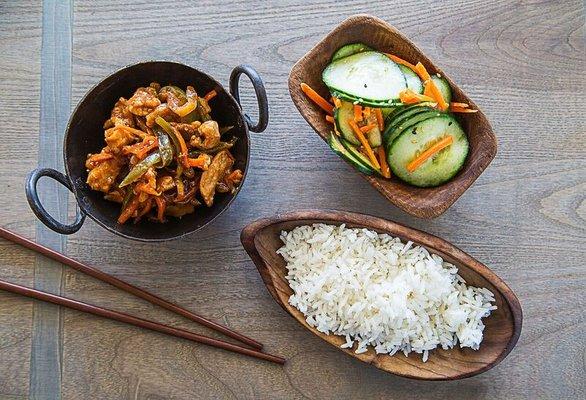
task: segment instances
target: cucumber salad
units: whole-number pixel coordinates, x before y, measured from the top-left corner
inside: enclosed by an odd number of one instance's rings
[[[377,51],[362,43],[344,45],[333,54],[330,64],[323,71],[322,78],[330,93],[330,101],[323,97],[305,83],[300,84],[302,91],[326,113],[326,119],[333,127],[327,141],[332,150],[362,173],[390,179],[392,175],[411,185],[419,187],[431,187],[440,185],[452,179],[462,168],[468,155],[469,145],[466,134],[453,114],[478,112],[465,103],[452,102],[452,90],[447,80],[438,74],[430,75],[422,63],[413,64],[395,55]]]

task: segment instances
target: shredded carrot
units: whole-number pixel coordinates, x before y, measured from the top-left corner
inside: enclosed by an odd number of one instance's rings
[[[172,132],[173,134],[177,139],[180,145],[180,154],[178,154],[178,158],[183,165],[184,167],[189,168],[188,159],[188,151],[187,146],[185,140],[182,135],[177,129],[173,127]]]
[[[457,113],[475,113],[479,111],[477,109],[473,109],[460,107],[454,107],[450,106],[449,110],[452,112]]]
[[[431,77],[427,71],[424,65],[420,62],[419,62],[415,65],[414,70],[425,84],[426,80],[427,81],[431,80]]]
[[[453,136],[447,136],[441,140],[433,145],[425,151],[418,156],[407,165],[407,170],[411,173],[413,172],[431,157],[443,149],[447,147],[453,143]]]
[[[422,95],[415,92],[410,89],[406,89],[400,92],[399,97],[402,103],[407,104],[413,104],[421,102],[435,102],[435,99],[424,94]]]
[[[118,223],[123,224],[137,211],[139,204],[139,196],[134,196],[134,197],[122,212],[119,217],[118,219]]]
[[[330,115],[333,115],[333,106],[326,100],[316,92],[311,87],[304,83],[301,83],[301,89],[309,98],[311,100],[326,112]]]
[[[364,133],[368,132],[374,128],[375,128],[379,125],[373,123],[365,126],[360,127],[360,130]]]
[[[164,218],[164,214],[166,206],[166,201],[160,196],[155,197],[155,199],[157,206],[157,219],[161,222],[163,222]]]
[[[215,97],[216,97],[217,93],[215,90],[211,90],[211,91],[207,93],[204,97],[204,100],[209,101]]]
[[[384,120],[381,109],[380,108],[376,108],[375,111],[375,113],[379,129],[382,132],[384,129]]]
[[[415,71],[423,81],[425,89],[423,94],[427,96],[433,97],[438,104],[438,108],[443,111],[447,110],[449,106],[443,97],[441,92],[435,83],[431,78],[424,65],[419,61],[415,67]]]
[[[413,70],[415,70],[415,65],[412,64],[399,57],[389,53],[385,53],[388,57],[396,63],[404,65]]]
[[[183,200],[185,194],[183,181],[182,180],[181,178],[177,178],[175,181],[176,186],[177,188],[177,192],[176,201],[180,201]]]
[[[353,107],[354,117],[354,121],[356,122],[360,122],[363,120],[363,116],[362,112],[363,110],[361,106],[356,104]]]
[[[367,154],[372,164],[376,169],[380,169],[380,165],[370,145],[362,132],[354,120],[350,119],[349,118],[348,122],[352,128],[356,136],[361,143]]]
[[[154,188],[147,183],[146,182],[144,183],[138,184],[136,187],[136,191],[138,192],[142,192],[156,196],[160,195]]]
[[[381,168],[381,172],[385,178],[389,179],[391,176],[390,169],[387,162],[386,157],[385,151],[383,147],[384,146],[379,146],[377,150],[378,156],[380,162]]]
[[[147,143],[136,152],[135,155],[139,160],[142,160],[146,155],[149,151],[157,147],[158,147],[158,140],[159,139],[155,138],[149,143]]]
[[[454,107],[469,108],[469,105],[467,103],[457,102],[451,102],[450,105],[450,107]]]
[[[371,114],[371,108],[369,107],[365,107],[364,106],[363,111],[364,118],[369,118]]]
[[[326,121],[327,121],[333,124],[334,122],[335,124],[334,118],[332,116],[328,115],[326,115]]]
[[[113,158],[114,157],[113,154],[109,153],[99,153],[91,156],[88,161],[92,162],[93,163],[105,161]]]
[[[153,198],[151,197],[149,197],[144,206],[142,210],[138,213],[134,219],[134,223],[138,223],[141,218],[145,215],[152,209],[153,203]]]
[[[237,184],[241,182],[243,178],[243,174],[241,170],[237,169],[233,171],[225,178],[225,181],[233,184]]]
[[[209,156],[205,154],[202,154],[196,158],[187,158],[187,162],[190,168],[191,167],[195,167],[200,168],[205,170],[209,166],[210,162],[211,161]]]
[[[342,104],[342,103],[338,98],[332,97],[333,98],[333,102],[336,108],[340,108]]]

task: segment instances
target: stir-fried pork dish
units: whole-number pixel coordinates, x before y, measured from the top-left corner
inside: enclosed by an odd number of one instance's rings
[[[208,207],[212,206],[215,194],[234,192],[243,177],[242,170],[233,169],[235,160],[230,151],[236,140],[223,141],[222,135],[232,127],[220,127],[210,116],[211,109],[209,103],[217,94],[214,90],[199,98],[193,87],[187,86],[185,91],[175,86],[162,86],[153,82],[147,87],[139,87],[129,99],[121,98],[114,104],[110,117],[104,124],[106,146],[98,153],[88,155],[86,162],[88,173],[87,184],[94,190],[105,193],[104,199],[122,204],[118,221],[121,225],[131,219],[136,223],[144,218],[164,223],[168,217],[181,217],[192,212],[203,203]]]

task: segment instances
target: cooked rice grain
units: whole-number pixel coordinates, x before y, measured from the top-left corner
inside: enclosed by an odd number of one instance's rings
[[[301,226],[280,235],[284,245],[278,251],[287,262],[287,279],[293,292],[288,301],[305,315],[307,323],[323,333],[345,336],[346,342],[340,347],[349,348],[356,346],[355,353],[364,353],[370,345],[379,353],[394,354],[401,350],[406,356],[412,351],[423,355],[423,361],[427,360],[429,351],[439,346],[446,350],[458,345],[477,350],[482,340],[484,325],[481,319],[490,315],[491,311],[496,309],[494,295],[487,289],[468,286],[457,273],[457,268],[412,242],[402,243],[400,239],[366,229],[351,229],[341,226],[315,224],[311,226]]]

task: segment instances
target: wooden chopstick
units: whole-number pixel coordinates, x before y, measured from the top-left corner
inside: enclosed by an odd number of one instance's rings
[[[196,334],[189,331],[169,326],[140,318],[127,314],[103,308],[45,292],[0,280],[0,289],[28,297],[52,303],[83,312],[122,322],[139,327],[163,333],[177,337],[238,353],[273,362],[279,364],[285,364],[285,359],[280,357],[220,340],[201,335]]]
[[[153,294],[95,268],[81,263],[49,248],[43,246],[8,230],[4,228],[0,227],[0,237],[37,252],[97,279],[110,284],[124,291],[132,294],[145,300],[205,326],[259,350],[264,346],[256,341],[226,327],[191,312]]]

